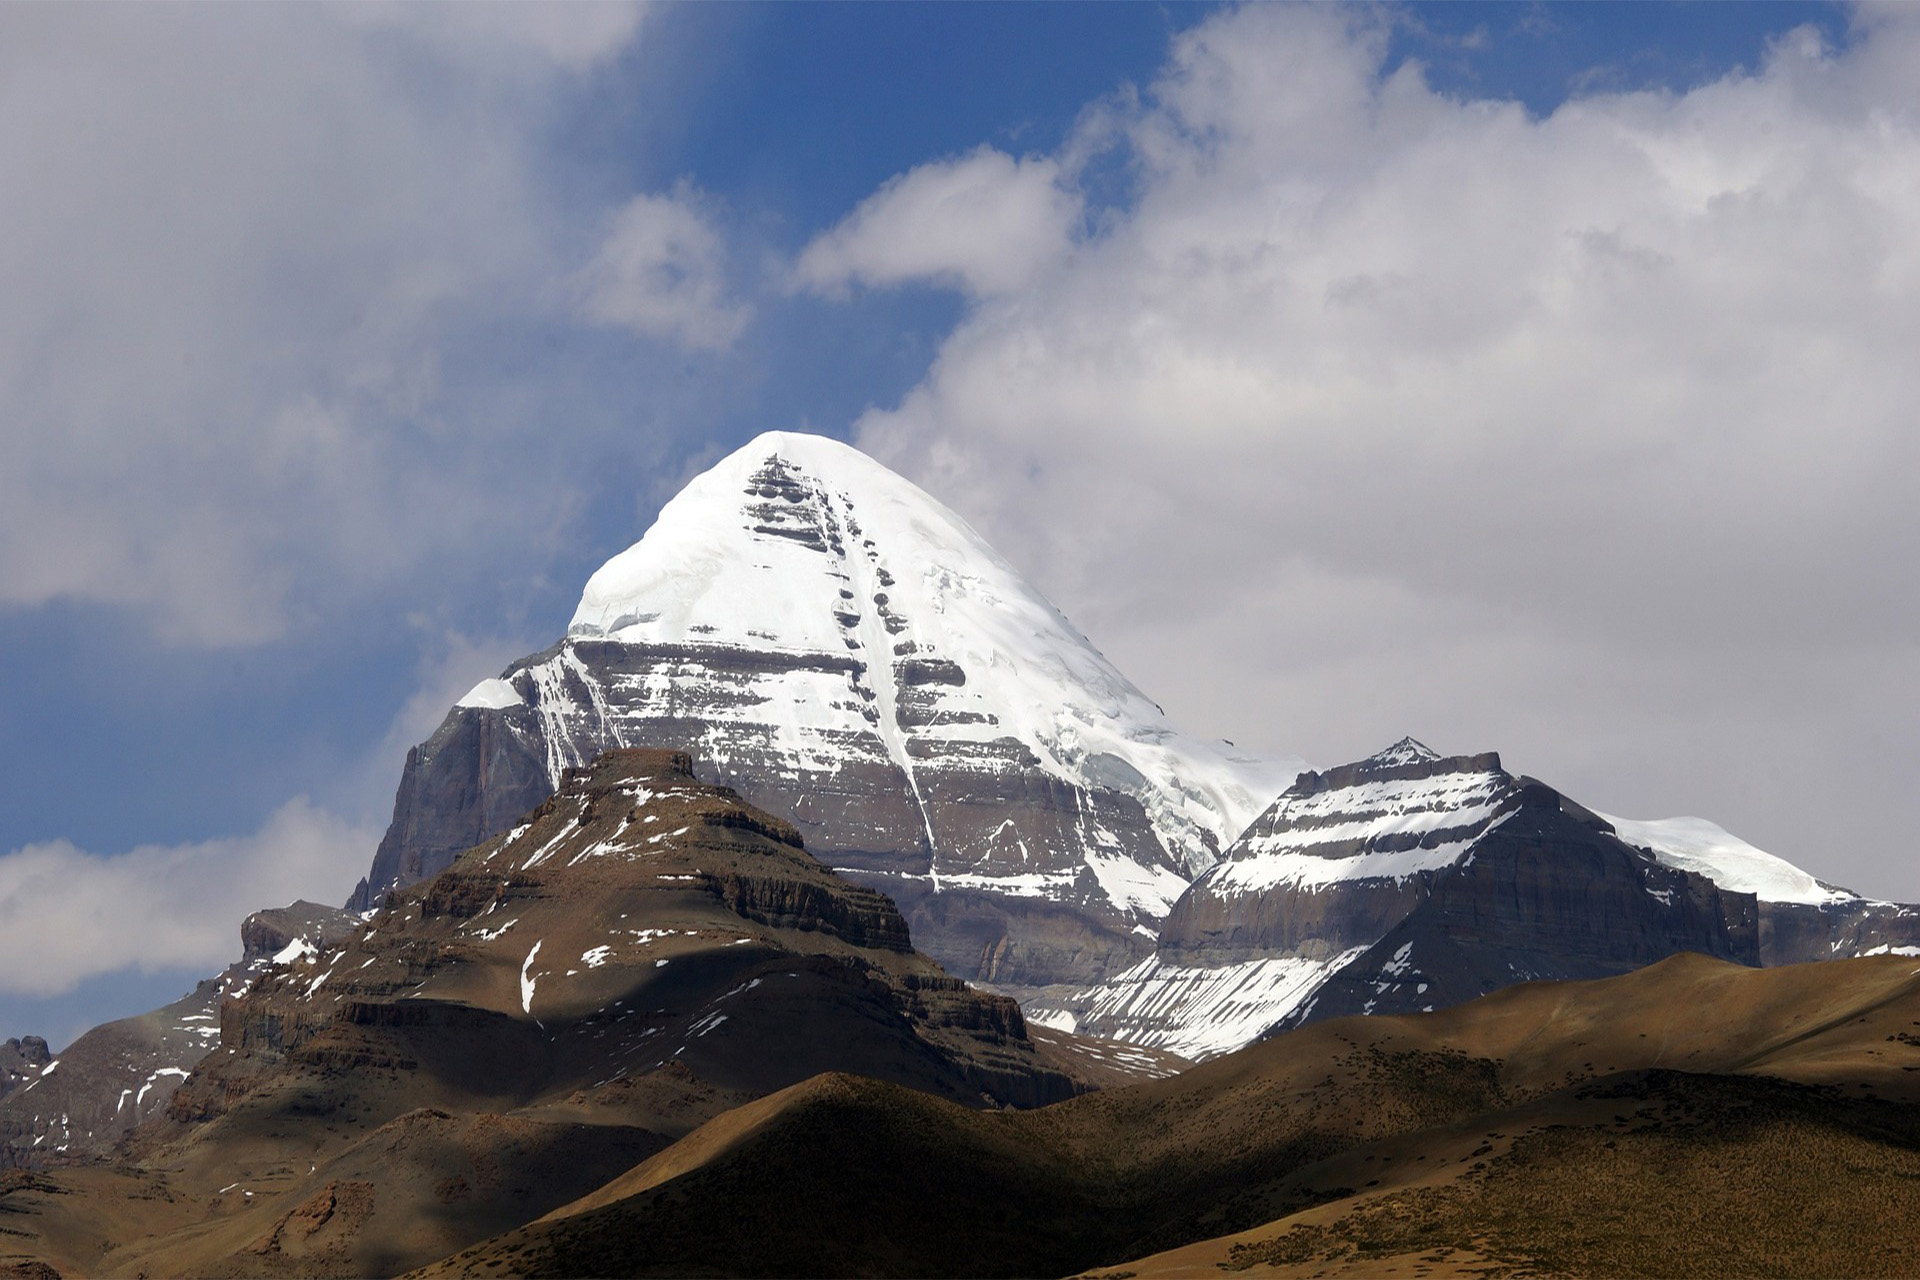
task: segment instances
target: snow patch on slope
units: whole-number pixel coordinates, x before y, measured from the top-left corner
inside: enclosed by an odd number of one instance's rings
[[[1262,958],[1220,967],[1180,966],[1152,956],[1091,991],[1091,1000],[1073,1000],[1078,1014],[1048,996],[1035,997],[1024,1009],[1028,1020],[1061,1030],[1073,1030],[1177,1053],[1197,1061],[1229,1053],[1252,1042],[1308,999],[1329,977],[1365,951],[1359,946],[1320,961],[1298,956]]]
[[[543,943],[543,939],[535,942],[526,957],[520,971],[520,987],[523,1012],[530,1014],[537,978],[529,973]]]
[[[457,702],[457,706],[467,708],[503,709],[524,704],[524,698],[504,679],[496,677],[482,680]]]
[[[1819,906],[1860,901],[1859,895],[1824,884],[1785,860],[1759,849],[1704,818],[1686,817],[1641,821],[1599,814],[1625,843],[1651,850],[1662,864],[1708,877],[1723,889],[1755,895],[1761,901]]]

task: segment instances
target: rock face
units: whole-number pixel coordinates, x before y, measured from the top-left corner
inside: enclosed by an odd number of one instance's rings
[[[17,1088],[0,1091],[0,1168],[99,1158],[109,1152],[143,1120],[161,1111],[188,1072],[218,1043],[220,1002],[243,991],[279,958],[285,960],[330,944],[359,920],[343,911],[318,904],[297,902],[287,907],[256,912],[242,924],[243,958],[174,1003],[147,1013],[95,1027],[77,1039],[55,1060],[46,1055],[46,1042],[30,1037],[19,1043],[27,1058],[41,1057],[39,1069]],[[0,1079],[10,1075],[8,1064],[16,1041],[0,1047]]]
[[[1535,780],[1506,774],[1495,754],[1442,758],[1409,738],[1366,761],[1300,777],[1185,894],[1166,920],[1155,955],[1105,985],[1049,994],[1029,1005],[1035,1020],[1202,1057],[1227,1051],[1277,1027],[1351,1013],[1399,1013],[1446,1007],[1522,980],[1609,977],[1683,951],[1754,965],[1762,961],[1757,900],[1619,840],[1610,823]]]
[[[283,960],[296,953],[308,952],[331,945],[361,923],[354,914],[332,907],[303,900],[297,900],[286,907],[265,909],[253,913],[242,923],[243,965],[264,960]]]
[[[387,895],[387,903],[336,944],[275,967],[221,1010],[221,1052],[206,1062],[170,1105],[175,1125],[201,1124],[293,1079],[363,1071],[403,1083],[384,1087],[415,1106],[518,1105],[674,1069],[751,1097],[824,1070],[854,1070],[976,1105],[1035,1105],[1072,1095],[1077,1086],[1038,1056],[1014,1000],[973,990],[912,950],[906,923],[886,896],[843,880],[806,852],[798,830],[720,786],[700,782],[684,752],[616,748],[563,775],[561,788],[503,834],[465,854],[433,879]]]
[[[698,767],[766,809],[791,814],[812,850],[827,863],[884,891],[898,903],[917,943],[955,974],[1017,991],[1049,983],[1100,981],[1149,955],[1161,920],[1187,885],[1304,766],[1298,760],[1263,760],[1184,736],[970,528],[921,491],[850,448],[819,437],[764,435],[698,478],[664,508],[650,532],[592,576],[565,640],[475,688],[407,762],[391,826],[352,905],[365,907],[444,868],[459,850],[493,836],[556,788],[565,771],[610,746],[688,747]]]
[[[0,1099],[28,1082],[38,1079],[53,1060],[46,1040],[35,1035],[19,1038],[10,1038],[0,1043]]]
[[[1920,955],[1920,910],[1913,906],[1877,901],[1826,883],[1702,819],[1687,817],[1653,821],[1638,821],[1602,815],[1621,840],[1645,850],[1664,864],[1706,875],[1723,889],[1753,894],[1758,904],[1759,962],[1768,966],[1896,952]]]

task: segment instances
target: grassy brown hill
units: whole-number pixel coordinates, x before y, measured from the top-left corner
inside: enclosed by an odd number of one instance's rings
[[[1223,1270],[1429,1274],[1465,1270],[1542,1274],[1917,1274],[1920,1260],[1908,1243],[1920,1199],[1920,976],[1912,959],[1891,957],[1758,971],[1684,955],[1617,979],[1520,986],[1436,1015],[1338,1020],[1308,1027],[1168,1079],[1082,1097],[1034,1112],[974,1113],[873,1081],[834,1077],[810,1081],[720,1118],[582,1200],[437,1265],[429,1274],[1059,1275],[1084,1270],[1222,1276]]]
[[[1910,1227],[1920,1213],[1920,1127],[1913,1106],[1858,1098],[1766,1077],[1647,1072],[1612,1077],[1552,1103],[1484,1117],[1469,1151],[1460,1140],[1445,1150],[1441,1175],[1407,1179],[1245,1232],[1136,1261],[1119,1269],[1155,1276],[1458,1274],[1695,1277],[1909,1276],[1920,1274],[1920,1244]]]

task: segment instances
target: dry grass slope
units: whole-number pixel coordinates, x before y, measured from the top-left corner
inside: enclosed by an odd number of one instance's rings
[[[1616,980],[1529,986],[1433,1016],[1339,1020],[1310,1027],[1174,1077],[1084,1097],[1029,1113],[975,1113],[866,1080],[816,1080],[759,1103],[753,1130],[690,1138],[658,1158],[657,1174],[447,1259],[436,1274],[1037,1275],[1093,1270],[1221,1276],[1223,1269],[1289,1274],[1839,1275],[1920,1273],[1909,1225],[1920,1208],[1920,1047],[1900,1038],[1920,1029],[1920,972],[1901,958],[1762,972],[1685,956]]]
[[[1449,1185],[1413,1188],[1367,1201],[1325,1224],[1300,1224],[1270,1240],[1230,1248],[1226,1270],[1271,1269],[1311,1275],[1337,1264],[1342,1270],[1412,1256],[1438,1268],[1467,1249],[1487,1260],[1471,1269],[1478,1274],[1655,1277],[1913,1276],[1920,1273],[1920,1244],[1909,1225],[1920,1220],[1920,1115],[1909,1105],[1836,1096],[1835,1091],[1773,1080],[1654,1072],[1619,1078],[1580,1092],[1583,1100],[1606,1100],[1617,1112],[1611,1123],[1538,1127]]]

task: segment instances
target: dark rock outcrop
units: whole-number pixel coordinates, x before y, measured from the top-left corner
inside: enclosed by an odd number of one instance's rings
[[[10,1038],[0,1043],[0,1098],[39,1076],[53,1060],[47,1042],[41,1037],[28,1036],[19,1038]]]
[[[358,915],[340,909],[303,900],[297,900],[286,907],[265,909],[252,913],[241,925],[243,960],[248,961],[272,958],[297,942],[316,947],[327,947],[342,938],[360,923]]]
[[[346,906],[353,912],[377,907],[380,893],[428,879],[451,864],[457,854],[492,837],[552,793],[555,785],[540,747],[537,724],[531,711],[523,707],[502,709],[455,707],[427,741],[409,750],[396,797],[393,818],[376,852],[369,876],[360,882]],[[527,661],[548,658],[552,651]]]

